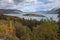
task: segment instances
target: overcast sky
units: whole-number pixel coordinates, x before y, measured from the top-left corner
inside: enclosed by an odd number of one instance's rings
[[[50,10],[54,8],[59,8],[60,6],[60,0],[0,0],[0,8],[6,9],[4,8],[11,9],[17,9],[21,10],[25,12],[31,12],[42,11],[46,11]]]

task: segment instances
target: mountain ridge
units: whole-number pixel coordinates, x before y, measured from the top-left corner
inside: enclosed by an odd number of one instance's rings
[[[0,14],[15,14],[22,13],[22,11],[15,9],[0,9]]]
[[[46,13],[50,14],[58,14],[60,12],[60,8],[54,8]]]

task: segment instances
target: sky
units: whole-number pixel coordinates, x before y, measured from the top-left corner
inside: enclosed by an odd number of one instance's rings
[[[0,0],[0,9],[16,9],[20,10],[24,12],[31,12],[44,11],[48,11],[54,8],[60,8],[60,0]]]

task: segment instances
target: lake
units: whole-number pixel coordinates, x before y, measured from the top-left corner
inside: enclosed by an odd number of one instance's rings
[[[46,14],[40,13],[37,14],[41,14],[47,17],[35,17],[27,16],[23,16],[23,14],[5,14],[3,15],[15,16],[22,18],[29,19],[35,19],[38,20],[45,19],[49,18],[47,19],[53,18],[53,20],[58,21],[58,14],[48,14],[44,13]]]

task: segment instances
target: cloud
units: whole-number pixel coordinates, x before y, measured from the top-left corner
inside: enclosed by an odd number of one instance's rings
[[[60,7],[60,0],[0,0],[0,8],[15,9],[18,9],[23,11],[25,12],[29,12],[42,11],[47,11],[52,9],[56,7],[56,8],[59,7]]]
[[[24,2],[24,0],[13,0],[13,1],[16,5],[20,3]]]
[[[60,0],[36,0],[38,1],[34,0],[25,0],[24,4],[23,2],[22,4],[24,5],[17,4],[21,6],[20,8],[23,8],[21,10],[25,12],[27,12],[28,9],[28,12],[34,11],[32,12],[38,11],[42,11],[40,10],[45,11],[47,11],[52,9],[56,7],[60,7]],[[19,7],[18,6],[18,8],[19,8]],[[32,10],[33,9],[35,10]]]
[[[19,7],[16,9],[22,8],[20,9],[25,12],[29,11],[27,12],[31,12],[34,11],[32,12],[39,11],[47,11],[52,9],[56,7],[60,7],[60,0],[44,0],[46,1],[42,0],[37,1],[35,0],[36,1],[32,0],[33,1],[29,0],[31,1],[26,1],[20,4],[17,4],[21,6],[17,6]]]
[[[14,6],[14,5],[11,1],[11,4],[9,0],[0,0],[0,9],[10,8]]]
[[[50,6],[49,6],[50,4],[48,3],[46,4],[43,2],[42,1],[36,1],[36,0],[35,1],[29,1],[29,2],[28,1],[25,1],[24,3],[21,4],[18,4],[17,10],[18,8],[21,8],[22,11],[27,12],[28,11],[28,12],[32,12],[32,11],[35,12],[35,11],[40,11],[43,10],[45,11],[48,10],[48,8],[50,8]],[[36,1],[36,2],[35,1]],[[19,6],[20,5],[20,6]]]

